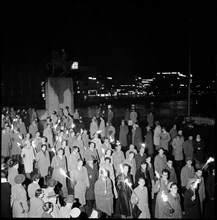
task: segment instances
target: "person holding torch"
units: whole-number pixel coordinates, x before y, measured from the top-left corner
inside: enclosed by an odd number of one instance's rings
[[[199,180],[194,179],[196,178],[190,178],[187,185],[187,189],[184,193],[184,209],[185,213],[184,218],[197,218],[199,219],[201,217],[200,206],[199,196],[197,190],[199,182]]]

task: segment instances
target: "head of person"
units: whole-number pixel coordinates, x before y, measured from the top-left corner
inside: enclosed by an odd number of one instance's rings
[[[53,204],[51,202],[48,202],[44,203],[44,204],[42,208],[44,211],[48,213],[52,213],[52,212],[54,208]]]
[[[36,189],[35,193],[35,197],[38,198],[43,198],[44,196],[44,191],[40,188],[41,189]]]
[[[73,146],[72,149],[72,153],[76,154],[79,150],[78,146]]]
[[[126,175],[129,171],[130,167],[128,164],[123,164],[123,171]]]
[[[188,157],[187,159],[186,157],[186,164],[189,166],[193,165],[192,164],[192,158]]]
[[[107,149],[105,152],[105,155],[110,156],[111,156],[112,152],[112,150],[111,149]]]
[[[110,164],[111,162],[111,158],[107,157],[105,157],[105,162],[106,164]]]
[[[9,167],[14,167],[12,168],[18,169],[19,167],[19,162],[17,160],[13,159],[9,159],[7,163],[8,163]]]
[[[162,179],[167,180],[169,176],[169,171],[165,169],[162,171]]]
[[[191,135],[187,138],[192,141],[193,140],[193,136]]]
[[[164,150],[161,146],[158,151],[159,155],[163,156],[162,155],[164,154]]]
[[[173,161],[170,159],[168,159],[167,164],[169,168],[172,168],[173,164]]]
[[[147,156],[146,161],[147,163],[151,163],[151,157],[149,156]]]
[[[83,160],[79,158],[77,162],[78,167],[82,167],[83,165]]]
[[[155,121],[155,125],[157,126],[161,124],[160,123],[159,121]]]
[[[138,180],[138,183],[140,187],[144,187],[145,185],[145,179],[142,177],[141,176]]]
[[[51,123],[47,123],[47,128],[50,129],[51,127]]]
[[[203,174],[203,170],[201,168],[197,168],[196,171],[196,176],[199,178],[201,178]]]
[[[142,154],[145,152],[145,147],[141,147],[139,151],[141,155]]]
[[[135,148],[136,147],[132,144],[130,144],[129,149],[130,150],[134,150]]]
[[[58,151],[58,155],[60,156],[64,155],[64,149],[63,148],[59,148]]]
[[[83,132],[85,134],[87,134],[88,130],[87,132],[87,129],[84,129]]]
[[[179,141],[181,140],[181,135],[179,134],[176,135],[176,140]]]
[[[148,125],[146,128],[147,131],[150,131],[151,129],[152,128]]]
[[[109,140],[110,139],[106,138],[105,137],[104,142],[107,146],[109,144]]]
[[[162,128],[162,132],[164,132],[165,133],[167,129],[166,126],[163,126]]]
[[[40,137],[40,132],[38,130],[36,133],[36,137]]]
[[[44,135],[42,138],[42,142],[45,143],[47,142],[47,139]]]
[[[67,145],[67,140],[63,139],[65,140],[62,140],[61,144],[64,149]]]
[[[122,126],[125,125],[125,120],[122,120],[121,123]]]
[[[200,134],[197,134],[196,137],[196,141],[200,141],[201,139],[201,138]]]
[[[129,153],[129,158],[130,160],[134,158],[135,156],[135,152],[131,151]]]
[[[41,177],[40,174],[34,174],[32,178],[33,181],[38,183]]]
[[[116,144],[116,149],[117,151],[121,151],[121,147],[122,148],[120,144],[118,144],[117,146]]]
[[[146,170],[148,166],[147,162],[143,161],[142,160],[141,166],[142,170],[146,171],[144,170]]]
[[[46,144],[42,144],[41,146],[41,150],[44,151],[46,151],[47,147],[47,145]]]
[[[176,195],[178,190],[178,188],[177,184],[172,182],[169,186],[170,187],[168,187],[171,194]]]
[[[177,125],[175,123],[173,126],[173,129],[176,129],[177,127]]]
[[[90,142],[90,148],[96,148],[96,143],[92,142]]]
[[[181,137],[183,135],[183,131],[181,130],[179,130],[178,133]]]
[[[81,138],[81,134],[79,132],[77,135],[77,140],[79,140],[80,142]]]
[[[94,136],[94,138],[98,138],[98,133],[95,133]]]

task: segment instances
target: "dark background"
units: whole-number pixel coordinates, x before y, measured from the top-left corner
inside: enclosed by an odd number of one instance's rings
[[[73,60],[77,60],[83,65],[96,67],[97,74],[114,76],[123,81],[123,76],[127,80],[133,75],[140,75],[144,77],[151,77],[159,71],[178,71],[188,74],[188,67],[189,41],[191,46],[191,70],[192,74],[203,81],[205,79],[215,79],[216,70],[216,7],[214,2],[192,4],[184,3],[177,3],[165,1],[164,3],[153,3],[146,1],[142,4],[128,3],[130,4],[117,4],[116,2],[95,4],[91,3],[87,4],[67,1],[63,2],[47,1],[4,1],[1,5],[1,47],[2,63],[5,64],[23,63],[35,66],[40,64],[42,79],[45,74],[43,70],[49,60],[52,49],[58,50],[65,49],[68,56]],[[13,74],[18,74],[15,70]]]

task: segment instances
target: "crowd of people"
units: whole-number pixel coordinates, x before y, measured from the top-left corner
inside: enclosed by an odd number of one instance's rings
[[[154,116],[151,111],[147,116],[147,125],[144,129],[140,127],[140,121],[134,105],[131,110],[127,109],[118,129],[114,127],[115,116],[111,106],[109,104],[108,109],[98,112],[91,120],[90,124],[85,124],[77,109],[72,114],[67,106],[53,112],[46,120],[42,128],[38,128],[42,125],[35,109],[22,110],[6,107],[2,107],[2,134],[1,157],[1,217],[11,217],[74,218],[80,217],[95,218],[106,217],[111,218],[116,216],[123,218],[198,218],[212,216],[214,212],[215,169],[213,163],[206,163],[205,152],[206,145],[199,134],[186,137],[175,123],[170,130],[159,122],[154,120]]]

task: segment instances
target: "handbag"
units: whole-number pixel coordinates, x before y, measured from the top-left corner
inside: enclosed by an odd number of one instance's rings
[[[137,204],[132,204],[132,212],[133,218],[138,218],[142,212],[139,208]]]

